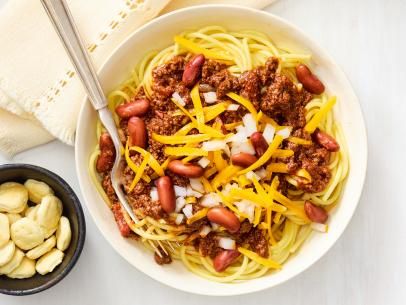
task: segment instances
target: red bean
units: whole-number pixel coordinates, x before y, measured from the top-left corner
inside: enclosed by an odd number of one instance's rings
[[[320,94],[324,92],[325,88],[323,84],[311,71],[307,66],[303,64],[299,64],[296,68],[296,75],[298,79],[302,84],[305,89],[311,93],[316,94]]]
[[[147,138],[147,133],[145,124],[144,120],[138,117],[131,117],[128,122],[128,133],[131,140],[131,145],[138,146],[142,148],[146,148]]]
[[[116,107],[116,112],[119,117],[120,115],[120,118],[127,119],[134,116],[141,116],[145,114],[148,111],[149,107],[149,100],[142,98],[143,99],[138,99],[134,101],[122,104]]]
[[[170,162],[169,161],[168,168],[169,170],[174,173],[184,177],[191,178],[198,178],[204,175],[204,170],[201,166],[194,164],[184,164],[182,161],[178,160],[174,160]]]
[[[311,202],[309,201],[305,201],[304,208],[304,210],[308,218],[313,222],[319,223],[323,223],[323,224],[327,221],[328,217],[328,213],[321,207],[317,206]]]
[[[331,136],[328,134],[324,132],[319,129],[316,129],[316,130],[312,135],[313,138],[315,142],[316,142],[331,152],[335,152],[339,151],[340,147],[336,140]]]
[[[248,167],[257,161],[257,158],[253,155],[246,153],[239,153],[231,156],[231,160],[234,165],[240,166],[245,168]]]
[[[263,136],[261,132],[255,132],[251,135],[250,139],[253,146],[256,152],[257,157],[259,158],[265,153],[269,146],[266,140]]]
[[[223,250],[217,254],[213,261],[213,265],[214,269],[218,272],[222,272],[227,269],[227,267],[231,265],[240,255],[239,251],[233,250]]]
[[[192,87],[198,80],[200,76],[203,64],[204,64],[205,60],[205,59],[204,55],[200,54],[198,54],[191,58],[185,67],[182,78],[183,83],[188,87]]]
[[[240,222],[236,215],[234,213],[223,207],[213,207],[208,211],[207,216],[208,220],[221,226],[222,226],[231,233],[235,233],[239,230],[240,226]]]
[[[174,211],[176,206],[176,198],[173,184],[171,178],[168,176],[163,176],[159,178],[155,181],[155,183],[157,189],[159,201],[161,205],[163,210],[168,213],[170,213]]]

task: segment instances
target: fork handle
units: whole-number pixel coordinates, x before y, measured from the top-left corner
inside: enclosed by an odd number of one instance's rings
[[[97,110],[101,109],[107,106],[107,101],[92,65],[90,59],[81,39],[65,0],[41,0],[41,1],[67,52],[85,88],[87,94],[94,108]]]

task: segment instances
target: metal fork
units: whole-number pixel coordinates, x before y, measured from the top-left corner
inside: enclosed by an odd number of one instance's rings
[[[114,164],[111,173],[111,177],[112,185],[119,199],[121,205],[129,215],[136,225],[139,220],[133,211],[126,198],[121,186],[121,172],[120,165],[122,158],[120,151],[121,143],[115,123],[112,114],[107,106],[107,100],[104,94],[96,74],[86,50],[81,40],[73,19],[65,0],[41,0],[42,3],[74,66],[77,73],[85,89],[91,103],[97,112],[102,123],[111,137],[115,146],[116,156]],[[157,245],[152,242],[150,243],[158,255],[162,257],[163,253],[168,254],[161,241],[156,241]]]

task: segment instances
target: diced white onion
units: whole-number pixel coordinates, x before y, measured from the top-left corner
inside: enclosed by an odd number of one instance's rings
[[[254,177],[257,181],[261,179],[260,178],[257,174],[252,171],[250,171],[245,174],[245,175],[247,179],[252,180],[253,180]]]
[[[234,240],[230,238],[222,237],[221,236],[218,240],[219,244],[220,247],[227,250],[233,250],[237,247],[236,246],[235,240]]]
[[[187,204],[182,210],[185,216],[188,218],[192,217],[193,213],[193,208],[191,204]]]
[[[204,237],[208,235],[211,231],[211,227],[206,225],[204,226],[203,226],[199,233],[200,236]]]
[[[179,186],[175,185],[174,187],[175,195],[178,197],[186,197],[187,195],[186,191],[186,187]]]
[[[150,192],[150,196],[152,201],[157,201],[159,199],[158,196],[158,192],[156,187],[152,187]]]
[[[189,179],[191,187],[191,188],[201,193],[204,193],[205,191],[204,187],[201,181],[199,180],[201,179],[195,178],[191,178]]]
[[[257,131],[257,129],[256,122],[254,116],[250,113],[248,113],[244,115],[242,119],[244,125],[249,136],[253,134],[253,133]]]
[[[263,168],[260,169],[256,171],[255,172],[256,175],[260,177],[260,179],[264,179],[267,175],[267,171]]]
[[[255,204],[252,202],[248,200],[241,200],[240,202],[236,202],[235,204],[240,212],[248,215],[248,220],[252,223],[254,219]]]
[[[197,163],[203,168],[205,168],[210,164],[210,160],[208,158],[204,157],[202,157]]]
[[[220,226],[218,224],[211,222],[210,223],[213,231],[214,231],[218,230]]]
[[[227,107],[227,111],[237,111],[239,109],[240,105],[236,104],[231,104]]]
[[[275,134],[275,127],[270,124],[266,124],[265,128],[263,132],[263,136],[269,144],[270,143],[274,140],[273,139]]]
[[[177,214],[175,221],[176,224],[178,225],[182,223],[184,219],[184,214]]]
[[[205,207],[211,207],[218,206],[221,201],[221,200],[220,196],[216,193],[209,193],[205,195],[204,195],[199,202],[200,204],[201,205]]]
[[[184,197],[179,197],[176,199],[176,203],[175,212],[180,212],[182,208],[186,205],[186,201]]]
[[[186,189],[186,196],[189,196],[199,198],[203,196],[201,193],[194,190],[192,188],[189,184]]]
[[[231,152],[232,155],[240,153],[246,153],[254,155],[255,154],[255,150],[251,142],[250,141],[246,141],[242,143],[232,143]]]
[[[292,128],[290,127],[287,127],[283,128],[277,131],[276,134],[281,136],[284,139],[288,138],[290,135]]]
[[[228,196],[230,191],[231,191],[231,189],[239,188],[238,184],[234,183],[227,183],[223,188],[222,193],[227,196]]]
[[[206,102],[206,103],[211,104],[216,102],[217,100],[217,96],[216,92],[205,92],[207,93],[203,93],[204,98]]]
[[[178,92],[174,92],[172,95],[172,98],[178,103],[182,106],[185,106],[186,104],[184,100],[179,94]]]
[[[314,222],[311,223],[311,228],[316,231],[322,232],[323,233],[327,233],[328,231],[328,225]]]
[[[212,141],[207,141],[202,143],[202,147],[201,148],[206,151],[213,151],[222,150],[225,148],[226,144],[226,142],[222,140],[210,140]]]

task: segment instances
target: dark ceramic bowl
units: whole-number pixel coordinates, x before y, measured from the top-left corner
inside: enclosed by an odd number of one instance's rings
[[[65,255],[62,263],[55,268],[52,272],[45,275],[37,274],[30,278],[26,279],[11,279],[3,275],[0,276],[0,293],[12,295],[26,295],[40,292],[49,288],[61,281],[70,271],[76,263],[82,251],[84,244],[86,232],[86,228],[84,216],[82,208],[78,198],[67,182],[57,175],[43,168],[37,166],[25,164],[8,164],[0,166],[0,183],[11,181],[23,183],[28,179],[34,179],[42,181],[48,184],[54,191],[56,196],[61,199],[63,206],[63,215],[69,219],[71,225],[72,235],[71,242],[68,249],[64,251]]]

